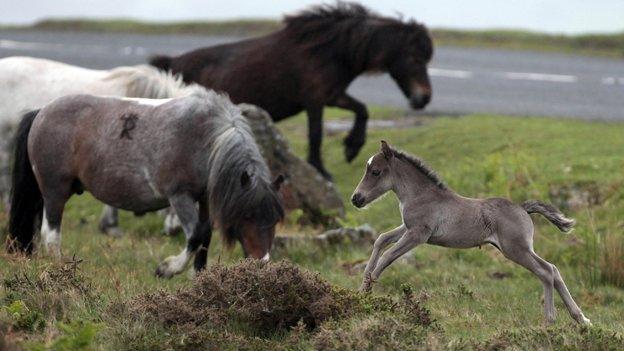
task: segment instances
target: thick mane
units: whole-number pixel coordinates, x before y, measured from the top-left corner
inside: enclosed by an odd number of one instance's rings
[[[121,67],[111,70],[105,80],[119,80],[121,84],[126,87],[126,97],[132,97],[158,99],[179,97],[189,95],[196,91],[206,89],[198,85],[194,84],[189,85],[185,84],[181,76],[175,75],[168,71],[161,71],[154,67],[147,65],[139,65],[135,66]]]
[[[393,155],[398,159],[406,162],[418,170],[436,185],[439,189],[447,189],[446,185],[441,179],[436,172],[427,165],[424,161],[417,157],[409,154],[403,151],[391,148]]]
[[[312,7],[297,14],[284,17],[285,27],[284,32],[305,48],[311,50],[316,54],[341,59],[349,62],[358,70],[365,69],[371,55],[380,54],[371,47],[376,35],[384,32],[386,40],[382,40],[384,47],[390,54],[398,54],[400,48],[411,42],[417,42],[426,59],[430,59],[433,50],[430,38],[426,27],[411,20],[406,22],[399,18],[384,17],[359,4],[339,1],[332,5],[326,4]]]
[[[250,127],[238,107],[232,104],[227,97],[210,91],[201,96],[202,100],[208,101],[210,108],[207,114],[211,117],[212,130],[207,132],[211,135],[207,138],[210,144],[208,189],[210,212],[213,220],[220,228],[227,242],[232,243],[236,238],[226,229],[231,226],[240,222],[246,218],[252,218],[259,226],[270,226],[283,218],[284,214],[281,201],[272,186],[269,169],[256,143]],[[245,171],[250,177],[250,183],[243,188],[241,184],[241,177]]]

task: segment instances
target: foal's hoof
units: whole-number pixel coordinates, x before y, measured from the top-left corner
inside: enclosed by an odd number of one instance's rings
[[[578,322],[581,324],[589,327],[593,325],[590,319],[586,318],[585,316],[581,316],[581,320]]]

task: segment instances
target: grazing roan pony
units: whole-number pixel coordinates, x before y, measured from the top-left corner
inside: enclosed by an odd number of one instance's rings
[[[356,157],[365,141],[368,115],[366,106],[346,93],[347,88],[356,77],[366,72],[388,72],[409,100],[412,107],[417,109],[424,108],[431,100],[431,84],[426,70],[433,53],[432,41],[426,27],[415,22],[380,16],[357,4],[339,2],[334,6],[326,5],[311,8],[296,15],[286,17],[282,29],[268,35],[232,43],[194,50],[177,57],[157,56],[151,59],[150,63],[155,66],[182,75],[186,82],[196,82],[214,90],[227,92],[234,103],[250,103],[265,109],[276,122],[306,110],[308,117],[309,147],[307,160],[329,179],[330,175],[324,168],[321,157],[321,148],[323,132],[323,107],[328,106],[346,109],[355,112],[355,124],[344,141],[346,159],[350,162]]]
[[[0,200],[8,201],[10,177],[9,172],[9,162],[11,151],[10,142],[13,138],[15,127],[24,113],[44,106],[57,98],[72,94],[85,94],[143,98],[159,99],[185,96],[196,90],[198,86],[190,86],[184,83],[181,78],[147,65],[121,67],[109,70],[94,70],[45,59],[26,57],[7,57],[0,60],[0,97]],[[117,209],[105,207],[99,226],[101,231],[117,236],[121,234],[118,225]],[[169,215],[165,231],[171,231],[173,217]]]
[[[283,209],[277,192],[283,177],[271,183],[269,170],[256,144],[247,122],[238,108],[225,97],[199,88],[190,96],[171,99],[137,99],[72,95],[57,99],[40,110],[26,114],[18,128],[16,144],[9,232],[18,248],[28,253],[32,251],[35,226],[42,211],[41,238],[45,251],[60,257],[60,229],[64,207],[71,195],[89,191],[97,199],[109,205],[137,213],[143,213],[171,206],[180,219],[187,239],[186,247],[179,255],[166,258],[155,271],[158,276],[169,277],[182,271],[196,253],[194,268],[199,271],[205,267],[213,224],[218,226],[227,243],[241,242],[245,256],[268,260],[276,225],[283,217]]]
[[[437,175],[418,158],[395,149],[382,140],[380,152],[372,156],[367,163],[365,174],[355,190],[351,200],[355,207],[362,208],[392,190],[399,199],[403,223],[394,230],[380,235],[374,244],[373,251],[366,267],[361,290],[368,291],[384,270],[398,258],[418,245],[426,243],[451,248],[472,248],[487,244],[493,245],[507,258],[531,271],[542,281],[544,288],[544,309],[546,321],[553,322],[555,318],[553,290],[558,292],[573,319],[582,324],[590,324],[590,320],[586,318],[571,296],[557,268],[536,254],[533,249],[533,237],[534,227],[529,213],[539,213],[564,232],[572,231],[575,221],[566,217],[552,205],[530,199],[519,206],[504,198],[476,199],[462,197],[444,185]],[[380,257],[381,252],[391,243],[395,244]]]

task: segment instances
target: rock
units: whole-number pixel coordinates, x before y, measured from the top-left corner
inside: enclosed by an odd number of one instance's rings
[[[238,105],[247,119],[255,135],[256,140],[267,163],[273,175],[276,176],[280,174],[284,175],[286,180],[281,189],[286,210],[301,209],[303,213],[302,223],[330,225],[335,223],[335,218],[344,216],[344,206],[340,197],[332,183],[324,179],[320,173],[305,161],[299,158],[292,153],[286,139],[275,126],[268,113],[256,106],[247,104]]]
[[[279,250],[282,249],[287,249],[290,245],[305,244],[313,244],[319,247],[325,248],[330,246],[339,245],[372,246],[375,240],[375,231],[370,225],[366,224],[355,228],[343,228],[333,229],[316,236],[285,236],[279,235],[274,238],[274,248]]]

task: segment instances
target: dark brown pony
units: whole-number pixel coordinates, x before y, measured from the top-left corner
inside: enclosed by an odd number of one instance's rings
[[[365,72],[388,72],[409,100],[412,107],[418,109],[424,108],[431,100],[431,87],[426,67],[433,54],[432,41],[425,26],[412,21],[406,22],[399,19],[378,16],[359,4],[339,2],[332,6],[325,5],[311,8],[296,15],[286,17],[282,29],[268,35],[228,44],[199,49],[177,57],[157,56],[152,58],[150,63],[159,68],[181,74],[186,82],[195,82],[210,88],[226,92],[235,103],[251,103],[266,109],[276,122],[306,110],[308,114],[309,144],[308,161],[327,177],[331,177],[322,164],[320,151],[322,140],[322,115],[324,106],[333,106],[353,111],[356,116],[354,126],[344,141],[346,161],[353,160],[365,142],[368,115],[365,105],[346,93],[346,89],[355,78]]]

